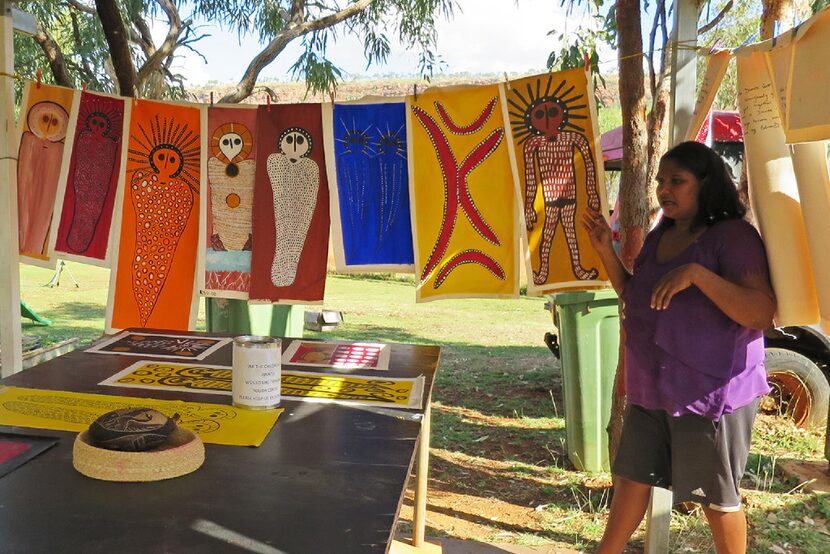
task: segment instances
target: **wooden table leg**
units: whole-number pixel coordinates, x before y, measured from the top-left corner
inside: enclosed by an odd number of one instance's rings
[[[425,411],[418,443],[416,474],[414,497],[413,536],[413,546],[418,547],[423,545],[425,537],[426,505],[429,458],[429,450],[431,427],[431,407],[428,402]]]
[[[399,541],[393,541],[389,554],[414,554],[418,553],[441,554],[443,550],[440,545],[425,541],[425,536],[427,501],[427,489],[431,424],[431,407],[428,403],[424,413],[417,449],[414,498],[414,507],[411,546]]]

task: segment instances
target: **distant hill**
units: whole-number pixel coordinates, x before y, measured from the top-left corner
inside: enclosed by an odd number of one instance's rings
[[[416,84],[418,92],[433,86],[480,85],[504,82],[504,75],[490,74],[456,74],[436,76],[429,82],[417,78],[391,77],[359,79],[345,81],[339,84],[334,100],[339,101],[355,100],[367,96],[382,96],[386,97],[412,95]],[[287,82],[260,82],[253,93],[244,103],[265,104],[270,90],[272,93],[272,101],[279,103],[318,102],[331,101],[331,97],[327,95],[307,95],[306,83],[298,81]],[[235,87],[235,83],[210,83],[202,86],[190,87],[188,91],[197,102],[209,103],[211,91],[216,102]],[[604,106],[612,106],[618,104],[617,82],[616,76],[605,76],[606,86],[598,88],[598,97]]]

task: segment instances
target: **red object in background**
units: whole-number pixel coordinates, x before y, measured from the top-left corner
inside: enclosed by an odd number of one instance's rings
[[[715,111],[712,118],[713,142],[741,142],[743,138],[743,130],[739,113],[735,112]],[[601,140],[602,154],[606,169],[615,170],[620,169],[623,152],[622,145],[622,127],[618,127],[602,134]]]

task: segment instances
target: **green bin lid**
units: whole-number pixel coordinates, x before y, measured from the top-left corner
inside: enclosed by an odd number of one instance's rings
[[[574,291],[561,292],[550,295],[552,302],[558,305],[582,304],[600,300],[617,300],[617,293],[612,289],[595,289],[597,290]]]

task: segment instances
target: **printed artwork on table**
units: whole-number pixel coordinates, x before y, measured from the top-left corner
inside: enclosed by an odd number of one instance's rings
[[[428,90],[407,100],[409,111],[408,132],[411,149],[409,164],[417,268],[419,281],[416,291],[417,301],[457,297],[513,297],[518,295],[516,211],[508,152],[505,144],[500,87],[486,86]]]
[[[194,281],[198,242],[199,214],[199,192],[201,165],[200,108],[141,100],[132,102],[118,263],[112,277],[109,328],[146,327],[185,330],[195,325],[196,303]]]
[[[336,104],[324,111],[324,125],[331,125],[331,130],[326,132],[326,137],[332,136],[332,145],[327,157],[332,198],[332,234],[336,267],[338,271],[383,271],[410,272],[414,269],[407,161],[406,122],[406,108],[404,102],[363,104]]]
[[[9,473],[53,446],[58,442],[58,438],[5,432],[0,432],[0,478]]]
[[[256,168],[254,145],[256,133],[256,108],[210,107],[208,113],[209,156],[207,163],[208,187],[205,229],[206,249],[203,293],[214,296],[247,299],[249,291],[252,242],[252,214]]]
[[[81,93],[65,188],[58,195],[59,221],[54,248],[62,257],[96,265],[107,265],[110,231],[121,163],[122,138],[125,107],[123,99],[85,92]]]
[[[54,260],[48,254],[52,219],[64,155],[65,141],[70,121],[70,113],[75,91],[66,88],[28,82],[25,86],[20,118],[21,133],[17,166],[19,250],[22,262],[48,267],[54,267]]]
[[[117,354],[148,357],[175,357],[196,360],[201,360],[213,353],[223,346],[231,342],[232,338],[212,337],[198,337],[182,335],[151,334],[128,332],[123,332],[115,336],[94,345],[85,351],[88,352],[106,354]]]
[[[506,102],[511,129],[513,153],[517,166],[517,196],[522,205],[529,252],[528,260],[529,292],[536,293],[557,288],[598,286],[606,279],[601,262],[580,223],[586,207],[606,211],[602,164],[597,155],[598,132],[596,126],[593,91],[582,67],[570,70],[514,80],[509,83]]]
[[[254,200],[250,299],[277,302],[309,303],[322,301],[324,292],[329,230],[329,198],[323,150],[321,109],[319,104],[259,106],[257,118],[256,173]]]
[[[155,409],[170,418],[178,415],[177,425],[196,433],[204,443],[240,446],[258,446],[265,440],[284,409],[256,410],[242,409],[229,405],[146,398],[12,387],[5,387],[0,390],[0,425],[66,431],[79,433],[87,429],[92,422],[102,415],[113,410],[138,407]]]
[[[283,370],[281,376],[281,397],[297,398],[305,400],[360,405],[381,405],[393,408],[417,409],[422,407],[424,381],[423,377],[409,378],[382,378],[359,375],[341,375],[288,370]],[[221,366],[202,366],[139,361],[100,383],[101,385],[154,390],[181,391],[207,394],[232,395],[232,368]]]
[[[283,364],[329,367],[350,369],[355,368],[366,368],[378,370],[387,370],[389,366],[390,350],[389,345],[380,343],[358,342],[338,342],[334,341],[320,342],[293,340],[283,354],[282,358]]]

